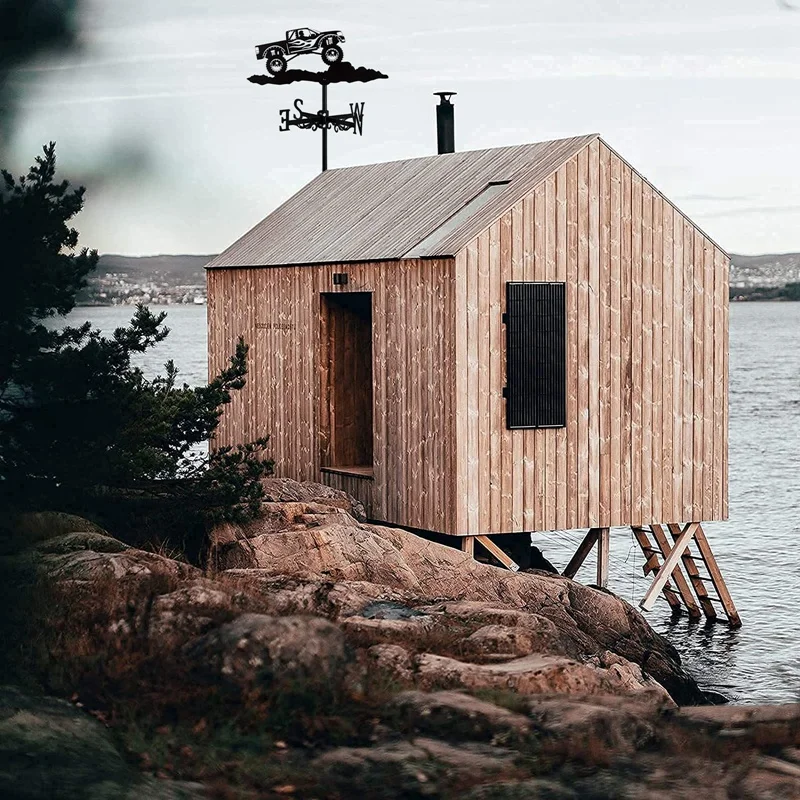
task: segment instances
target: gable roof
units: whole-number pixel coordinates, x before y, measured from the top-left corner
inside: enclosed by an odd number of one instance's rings
[[[592,134],[577,137],[516,146],[464,152],[331,170],[323,172],[208,264],[207,268],[271,266],[452,256],[500,215],[600,135]]]

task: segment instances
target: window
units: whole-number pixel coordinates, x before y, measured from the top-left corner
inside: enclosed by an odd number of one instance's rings
[[[566,341],[565,318],[565,283],[508,282],[506,325],[507,355],[506,421],[508,429],[550,427],[562,427],[566,425]]]

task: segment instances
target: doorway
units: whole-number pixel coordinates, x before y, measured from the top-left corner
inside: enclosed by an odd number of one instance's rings
[[[322,388],[322,467],[326,469],[362,475],[371,475],[373,466],[373,391],[372,368],[372,294],[368,292],[322,293],[321,363],[323,367]]]

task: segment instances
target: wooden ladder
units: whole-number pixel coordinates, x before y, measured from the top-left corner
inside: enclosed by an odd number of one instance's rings
[[[716,604],[721,605],[731,627],[741,627],[741,620],[700,523],[688,523],[682,528],[677,522],[666,525],[637,526],[632,529],[646,559],[644,572],[655,576],[651,586],[640,605],[646,610],[651,610],[656,594],[663,592],[673,611],[679,611],[684,605],[691,619],[699,619],[702,613],[710,621],[717,621]],[[688,545],[693,538],[700,555],[693,555]],[[697,565],[698,560],[704,565],[708,575],[702,575]],[[652,533],[657,549],[651,544],[647,529]],[[674,579],[677,594],[669,583],[670,578]],[[672,543],[664,530],[665,526],[671,535]],[[663,564],[659,565],[659,555],[663,560]],[[683,569],[688,577],[688,582],[684,574]]]

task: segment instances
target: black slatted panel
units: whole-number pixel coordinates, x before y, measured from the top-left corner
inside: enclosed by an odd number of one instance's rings
[[[506,326],[507,342],[507,409],[506,420],[508,429],[566,426],[566,362],[565,283],[519,282],[508,282]]]

